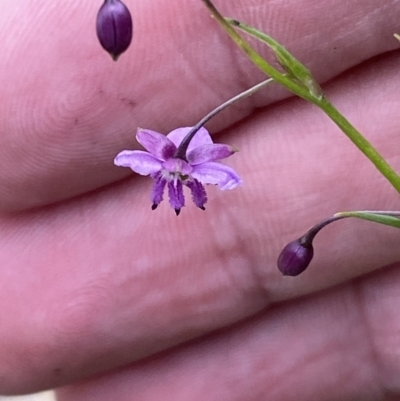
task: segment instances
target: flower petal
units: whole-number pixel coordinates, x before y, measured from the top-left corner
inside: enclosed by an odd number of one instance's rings
[[[207,130],[202,126],[195,135],[191,141],[188,148],[188,152],[195,148],[203,145],[212,144],[213,142],[210,135]],[[185,137],[193,127],[182,127],[184,128],[179,128],[172,131],[166,137],[171,140],[177,148]]]
[[[219,185],[221,190],[232,189],[236,188],[242,182],[240,178],[235,171],[231,168],[222,164],[214,162],[209,162],[198,165],[193,166],[193,170],[191,176],[199,181],[203,184],[214,184]]]
[[[138,128],[137,132],[136,137],[138,141],[146,150],[159,159],[164,161],[173,156],[176,150],[176,147],[172,141],[165,136],[157,132],[150,130]]]
[[[143,151],[132,151],[126,150],[121,152],[116,156],[114,160],[114,164],[118,166],[127,167],[131,168],[133,171],[141,175],[149,175],[157,172],[162,169],[162,162],[157,158],[151,154],[147,152]]]
[[[219,160],[226,158],[232,155],[236,151],[232,147],[228,145],[218,144],[208,144],[206,145],[200,146],[194,149],[187,153],[187,159],[190,165],[195,165],[207,162]]]

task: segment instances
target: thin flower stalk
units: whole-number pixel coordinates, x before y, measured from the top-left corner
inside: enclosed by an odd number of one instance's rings
[[[216,8],[210,0],[202,0],[215,19],[228,34],[231,38],[245,53],[250,60],[267,75],[272,78],[290,91],[321,108],[356,146],[374,165],[400,194],[400,177],[366,138],[343,116],[321,92],[313,90],[313,88],[307,87],[307,82],[301,82],[301,76],[294,77],[289,74],[280,72],[272,66],[244,39],[238,33],[233,26],[244,30],[245,25],[233,19],[225,19]],[[304,71],[299,65],[306,68],[296,59],[280,44],[274,41],[275,48],[271,47],[280,62],[289,62],[286,66],[286,71]],[[288,54],[292,57],[278,57],[283,55],[287,56]],[[259,40],[263,36],[258,35]]]
[[[114,161],[115,165],[130,168],[135,172],[142,175],[149,175],[153,180],[153,189],[151,195],[152,207],[154,211],[163,200],[164,192],[167,189],[171,207],[175,210],[176,215],[179,215],[182,208],[185,204],[185,199],[183,191],[184,186],[188,187],[191,193],[193,202],[199,208],[205,211],[205,205],[208,200],[204,185],[210,184],[218,185],[221,190],[233,189],[240,185],[242,181],[238,174],[231,168],[220,163],[220,161],[234,154],[237,150],[228,145],[214,143],[209,133],[203,126],[208,121],[218,113],[234,103],[249,96],[262,88],[273,80],[267,79],[227,101],[209,113],[194,126],[175,129],[165,136],[160,133],[151,130],[138,128],[136,136],[137,141],[144,147],[146,151],[138,150],[124,150],[117,155]]]

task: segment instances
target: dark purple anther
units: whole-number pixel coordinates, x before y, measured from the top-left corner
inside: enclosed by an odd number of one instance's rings
[[[105,0],[97,15],[96,29],[98,38],[102,46],[111,56],[115,61],[118,59],[119,55],[126,51],[131,42],[133,27],[131,15],[128,8],[119,0]]]
[[[301,238],[287,244],[283,249],[280,254],[277,263],[279,269],[283,275],[292,276],[296,276],[303,272],[307,268],[311,261],[313,257],[313,247],[311,242],[306,242]]]

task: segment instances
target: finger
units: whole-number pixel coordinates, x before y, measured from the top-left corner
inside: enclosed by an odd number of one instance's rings
[[[2,324],[0,343],[1,392],[32,391],[63,384],[131,362],[248,317],[271,304],[330,287],[399,259],[398,231],[360,221],[332,226],[316,239],[316,256],[308,271],[296,279],[283,278],[276,269],[276,258],[285,241],[295,238],[313,223],[338,210],[358,207],[394,209],[398,201],[397,195],[364,158],[317,110],[299,101],[290,101],[251,119],[227,133],[242,151],[231,164],[240,171],[244,180],[243,188],[222,193],[210,188],[210,207],[205,213],[188,206],[177,220],[166,204],[152,214],[145,192],[151,189],[145,178],[126,182],[74,201],[43,210],[1,218],[0,271],[0,320]],[[348,117],[362,129],[395,166],[400,164],[398,149],[390,145],[397,139],[398,89],[396,83],[399,55],[391,55],[369,65],[339,82],[327,92],[341,110],[354,106]],[[385,93],[384,111],[375,107],[378,93]]]
[[[398,289],[400,277],[398,264],[384,272],[370,276],[366,279],[272,309],[236,326],[139,363],[134,364],[119,371],[59,390],[58,401],[100,401],[115,398],[121,401],[129,400],[156,401],[165,399],[165,394],[173,394],[174,400],[231,400],[240,401],[269,399],[283,401],[356,400],[387,401],[397,399],[400,394],[398,379],[400,371],[400,359],[398,354],[400,327],[398,316],[400,298]]]
[[[166,133],[176,127],[193,124],[214,107],[262,78],[262,74],[239,52],[208,14],[201,2],[165,1],[127,2],[135,19],[135,35],[131,49],[115,64],[101,49],[95,37],[94,20],[98,5],[70,0],[56,3],[47,0],[37,7],[34,2],[19,0],[2,4],[0,24],[5,27],[0,35],[4,56],[0,62],[0,74],[2,78],[0,131],[1,135],[0,158],[0,209],[4,211],[25,209],[62,200],[103,186],[129,174],[128,170],[115,168],[111,161],[120,150],[135,147],[134,133],[138,125]],[[399,3],[393,0],[380,4],[373,0],[337,3],[321,2],[317,7],[314,2],[304,0],[291,5],[284,3],[266,7],[263,1],[254,2],[251,7],[242,2],[230,2],[222,11],[268,31],[295,52],[298,57],[309,66],[321,82],[372,56],[392,49],[398,45],[392,37],[398,22]],[[254,107],[261,107],[289,95],[286,91],[269,88],[257,96],[227,111],[209,126],[215,131],[226,127],[250,114]]]

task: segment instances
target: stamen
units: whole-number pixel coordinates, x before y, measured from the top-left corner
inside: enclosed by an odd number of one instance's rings
[[[151,201],[153,202],[152,209],[153,210],[155,210],[159,204],[160,204],[163,199],[163,195],[165,187],[167,181],[163,177],[161,173],[156,173],[153,178],[154,178],[154,183],[153,188],[151,196]]]
[[[171,206],[175,211],[178,216],[179,213],[181,208],[184,206],[185,202],[183,193],[182,182],[179,180],[175,181],[177,182],[171,181],[168,184],[169,195],[169,199]]]

